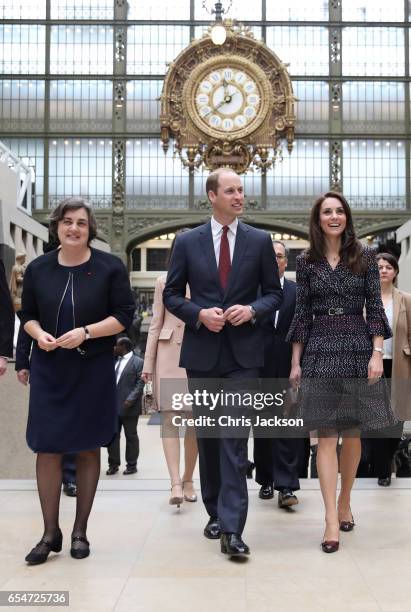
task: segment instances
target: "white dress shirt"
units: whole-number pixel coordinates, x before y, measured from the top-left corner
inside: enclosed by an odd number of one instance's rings
[[[392,337],[383,341],[383,359],[392,359],[393,355],[392,356],[393,346],[393,339]],[[393,300],[390,300],[385,308],[385,312],[389,324],[391,329],[393,328]]]
[[[275,314],[275,318],[274,327],[277,328],[278,319],[279,315],[279,310],[277,310]],[[284,274],[280,279],[281,288],[283,289],[284,285]]]
[[[220,249],[221,239],[223,231],[223,227],[212,215],[211,220],[211,228],[216,259],[217,269],[219,264]],[[229,245],[230,255],[230,260],[232,263],[235,244],[236,235],[238,224],[238,219],[236,218],[228,227],[229,229],[227,235]]]
[[[118,383],[122,373],[131,357],[132,357],[133,353],[134,352],[130,351],[129,352],[122,356],[119,367],[116,373],[116,383]],[[118,363],[118,360],[117,360],[115,365],[119,364]]]

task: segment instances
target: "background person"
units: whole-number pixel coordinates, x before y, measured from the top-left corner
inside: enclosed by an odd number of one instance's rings
[[[139,455],[139,440],[137,430],[138,420],[141,413],[141,400],[144,386],[144,382],[141,378],[143,360],[133,353],[133,345],[130,339],[124,336],[117,339],[114,352],[117,358],[115,366],[117,407],[118,415],[118,431],[115,437],[108,447],[108,459],[109,467],[106,474],[111,476],[117,472],[121,463],[120,446],[120,434],[123,427],[126,440],[126,448],[125,452],[126,462],[126,468],[123,472],[124,475],[130,475],[137,472],[137,463]]]
[[[179,506],[184,500],[191,502],[197,501],[197,495],[193,485],[193,475],[197,459],[198,451],[194,428],[190,426],[186,427],[184,438],[184,468],[182,476],[180,469],[180,441],[178,433],[171,423],[173,415],[171,401],[163,386],[163,397],[161,390],[161,379],[186,379],[186,372],[184,368],[179,367],[181,345],[184,331],[184,323],[165,308],[163,302],[163,294],[166,277],[161,275],[156,281],[153,306],[153,314],[148,333],[142,376],[145,383],[154,379],[154,393],[158,407],[162,414],[162,443],[171,482],[171,489],[170,504]],[[174,238],[170,251],[169,260],[173,251],[176,239]],[[176,235],[184,233],[187,229],[179,230]]]
[[[78,559],[88,556],[90,548],[86,536],[88,518],[91,510],[100,473],[100,447],[109,444],[117,430],[113,352],[115,335],[131,324],[134,308],[127,272],[121,261],[114,256],[91,248],[88,243],[96,236],[97,226],[94,214],[88,203],[81,198],[71,198],[62,202],[52,213],[50,219],[50,235],[59,241],[61,248],[42,255],[29,264],[24,277],[22,303],[20,318],[26,332],[35,340],[30,365],[30,392],[27,440],[29,447],[37,454],[36,471],[38,488],[44,523],[44,532],[40,541],[25,558],[29,564],[44,563],[51,551],[60,552],[62,544],[62,535],[59,525],[59,507],[62,476],[61,457],[65,452],[77,453],[77,487],[76,516],[72,533],[71,555]]]
[[[8,358],[12,358],[13,354],[13,347],[14,327],[15,319],[14,310],[7,282],[3,261],[0,259],[0,343],[0,376],[4,375],[6,371]]]
[[[296,312],[287,339],[293,343],[292,365],[290,380],[297,387],[303,379],[317,379],[316,383],[311,385],[312,394],[303,391],[299,408],[307,430],[318,430],[317,468],[325,509],[325,530],[322,546],[323,552],[330,553],[337,551],[339,546],[339,530],[350,531],[355,527],[350,505],[350,496],[361,454],[361,441],[357,431],[381,429],[396,422],[380,385],[360,387],[360,402],[355,401],[360,379],[375,381],[383,374],[383,339],[392,336],[382,305],[378,269],[374,251],[362,245],[356,238],[350,208],[342,194],[330,191],[317,199],[311,211],[309,230],[310,249],[297,258],[297,293]],[[336,446],[340,434],[344,434],[340,458],[341,486],[337,508],[336,499],[338,464]],[[355,387],[353,393],[346,395],[341,394],[351,386]],[[345,383],[337,384],[340,379],[350,379]],[[363,315],[364,303],[366,308],[366,322]]]
[[[391,253],[378,253],[377,258],[381,287],[381,294],[385,312],[393,333],[393,337],[384,341],[383,348],[384,352],[383,359],[384,375],[387,379],[391,379],[391,401],[393,410],[396,415],[409,415],[411,406],[410,388],[407,389],[407,381],[411,381],[411,352],[410,348],[411,332],[411,295],[396,288],[395,282],[399,272],[399,266],[397,260]],[[368,454],[370,465],[369,476],[377,478],[379,486],[387,486],[391,485],[392,462],[402,434],[403,425],[402,421],[395,426],[382,432],[382,436],[363,439],[363,446],[368,447]]]
[[[274,496],[273,485],[278,492],[278,504],[280,508],[287,508],[298,504],[298,499],[294,492],[300,489],[298,474],[299,455],[303,453],[305,440],[288,437],[257,437],[254,429],[254,461],[256,469],[256,480],[261,486],[259,497],[263,499],[270,499]],[[291,359],[292,345],[285,340],[295,312],[296,284],[284,276],[288,261],[288,250],[282,241],[273,241],[273,246],[277,262],[280,281],[283,292],[283,300],[279,309],[272,313],[262,324],[264,331],[264,366],[261,372],[261,376],[267,379],[267,392],[270,392],[270,379],[276,378],[288,380],[291,368]]]

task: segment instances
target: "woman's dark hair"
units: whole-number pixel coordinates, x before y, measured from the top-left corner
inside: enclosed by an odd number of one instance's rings
[[[385,252],[381,252],[383,253],[378,253],[376,257],[377,262],[381,261],[379,260],[384,260],[388,262],[394,269],[396,273],[395,277],[392,282],[395,282],[399,273],[399,266],[397,258],[393,255],[393,254]]]
[[[67,212],[71,210],[77,210],[83,208],[85,209],[88,217],[89,229],[88,245],[97,235],[97,221],[93,210],[90,204],[84,199],[80,197],[72,197],[64,200],[51,212],[49,219],[49,231],[52,241],[59,244],[58,233],[58,224],[64,217]]]
[[[325,248],[325,237],[320,225],[320,212],[321,206],[326,198],[334,198],[340,201],[346,216],[346,227],[342,235],[341,241],[340,258],[342,262],[354,273],[360,273],[364,271],[366,264],[362,257],[363,247],[356,236],[354,228],[351,210],[347,201],[342,194],[330,190],[318,198],[312,207],[311,212],[309,226],[309,238],[310,246],[307,251],[307,259],[310,261],[318,261],[324,259],[326,255]]]
[[[170,263],[171,259],[171,258],[174,248],[177,236],[188,231],[190,231],[190,228],[185,227],[180,229],[176,231],[169,250],[166,262],[167,267],[167,269]]]

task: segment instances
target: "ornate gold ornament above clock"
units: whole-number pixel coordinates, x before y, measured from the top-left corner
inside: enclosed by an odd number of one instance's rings
[[[286,140],[288,151],[292,151],[295,122],[295,101],[290,78],[285,65],[279,59],[262,41],[257,41],[249,28],[226,19],[223,23],[227,33],[225,43],[217,47],[212,41],[209,29],[201,39],[193,41],[170,65],[164,83],[161,98],[161,135],[164,152],[168,150],[170,138],[175,139],[175,150],[186,167],[193,169],[205,165],[210,171],[224,165],[243,173],[252,165],[264,172],[278,161],[282,154],[281,142]]]

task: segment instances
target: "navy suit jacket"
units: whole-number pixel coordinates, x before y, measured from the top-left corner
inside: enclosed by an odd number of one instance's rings
[[[227,288],[223,290],[220,284],[211,229],[211,220],[209,222],[177,237],[171,259],[163,297],[166,308],[186,323],[180,358],[180,366],[190,370],[208,371],[215,367],[220,353],[220,343],[229,340],[236,361],[243,368],[261,368],[264,362],[264,333],[259,323],[272,312],[278,309],[282,300],[282,292],[278,274],[278,269],[270,236],[263,231],[239,222],[237,230],[231,270]],[[253,306],[256,312],[256,324],[249,322],[239,326],[225,325],[225,332],[213,333],[202,325],[198,326],[199,311],[204,308],[219,307],[225,310],[234,304],[249,305]],[[189,285],[191,300],[185,298],[187,284]],[[258,298],[259,286],[262,291]]]
[[[265,364],[262,372],[262,376],[268,378],[288,378],[291,367],[292,344],[285,341],[290,326],[294,316],[296,303],[296,282],[284,278],[283,295],[283,301],[279,309],[279,314],[277,323],[277,327],[274,327],[275,319],[275,312],[270,315],[262,324],[264,329],[265,355]]]
[[[15,316],[11,298],[8,286],[3,262],[0,259],[0,356],[7,357],[13,357],[13,341]]]

